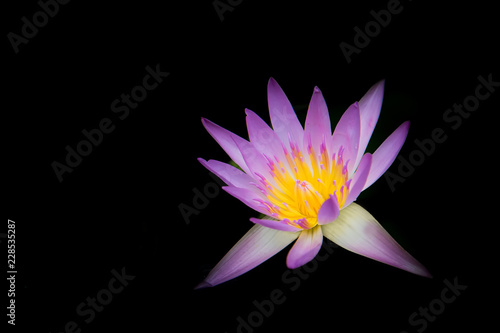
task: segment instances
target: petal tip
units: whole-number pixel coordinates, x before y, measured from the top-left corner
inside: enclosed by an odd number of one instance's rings
[[[289,254],[287,257],[286,264],[287,268],[292,269],[296,269],[308,263],[315,258],[316,255],[319,250],[318,248],[313,255],[308,254],[310,255],[305,254],[304,256],[300,257],[291,257]]]
[[[420,276],[427,278],[432,279],[434,278],[432,274],[428,271],[428,269],[423,266],[423,265],[419,263],[419,266],[413,271],[411,272],[413,273]]]
[[[319,225],[315,227],[301,232],[297,240],[290,250],[287,256],[286,263],[288,268],[293,269],[297,268],[306,264],[315,258],[319,251],[322,245],[323,240],[323,236],[322,229]]]
[[[384,89],[385,85],[385,79],[382,79],[380,80],[372,86],[375,88],[380,88]]]
[[[204,127],[208,130],[208,126],[209,128],[213,123],[209,120],[207,118],[201,117],[201,121]]]
[[[421,275],[426,278],[432,279],[434,278],[432,274],[429,272],[427,270],[425,275]]]
[[[268,82],[268,91],[272,89],[273,89],[273,90],[277,88],[281,89],[279,85],[276,80],[272,77],[271,76]]]
[[[204,280],[205,281],[203,281],[194,287],[193,290],[204,289],[204,288],[213,287],[213,285],[212,285]]]
[[[297,268],[301,266],[302,265],[298,265],[297,262],[292,262],[288,260],[286,261],[286,265],[288,269],[292,269],[292,270]]]
[[[403,122],[402,126],[408,131],[411,124],[412,123],[408,120],[404,122]]]

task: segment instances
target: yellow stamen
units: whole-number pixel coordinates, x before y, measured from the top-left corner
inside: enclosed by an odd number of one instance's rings
[[[305,157],[296,144],[290,142],[291,153],[284,148],[285,162],[276,159],[277,163],[271,163],[273,177],[277,186],[270,185],[267,181],[268,194],[266,198],[270,201],[266,205],[271,216],[281,220],[286,219],[292,225],[300,229],[309,229],[317,225],[317,214],[324,201],[328,199],[330,195],[336,195],[340,209],[347,199],[350,182],[347,170],[347,164],[343,160],[343,150],[342,146],[336,154],[330,155],[324,143],[320,146],[320,154],[316,154],[310,142],[307,146],[307,153]]]

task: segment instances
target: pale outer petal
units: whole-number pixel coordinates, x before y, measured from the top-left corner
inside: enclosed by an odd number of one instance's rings
[[[359,205],[353,203],[341,211],[339,217],[332,223],[323,225],[322,229],[324,236],[347,250],[407,271],[419,275],[427,277],[432,277],[426,268],[415,259],[398,244],[375,219],[375,218]]]
[[[254,268],[279,252],[298,237],[299,233],[286,232],[268,228],[257,224],[255,224],[229,251],[212,270],[204,281],[195,288],[200,288],[214,286],[234,278]]]

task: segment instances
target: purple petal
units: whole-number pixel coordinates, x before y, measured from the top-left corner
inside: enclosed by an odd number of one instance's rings
[[[354,201],[355,201],[364,188],[365,184],[371,168],[372,160],[372,154],[366,153],[363,157],[352,179],[352,181],[348,196],[342,207],[346,207]]]
[[[323,236],[320,225],[316,227],[302,231],[298,239],[294,245],[290,250],[287,257],[287,267],[291,269],[297,268],[309,262],[316,256],[320,249],[322,244]]]
[[[350,160],[348,164],[348,171],[350,175],[354,169],[354,162],[358,151],[360,130],[360,116],[358,104],[356,101],[344,113],[336,126],[332,137],[333,151],[332,153],[337,153],[340,147],[344,147],[343,159],[344,163]]]
[[[198,285],[195,289],[217,285],[234,278],[254,268],[279,252],[298,237],[298,233],[293,233],[275,230],[256,224],[236,243],[212,270],[204,281]]]
[[[210,171],[216,175],[223,181],[228,185],[243,188],[247,188],[251,187],[250,183],[256,182],[255,179],[236,168],[231,165],[215,160],[206,161],[202,158],[198,158],[199,162]]]
[[[363,189],[364,190],[376,181],[379,177],[383,175],[388,168],[392,165],[406,139],[410,124],[407,120],[395,130],[379,147],[373,154],[372,165],[366,182]]]
[[[292,232],[297,232],[302,230],[300,229],[289,224],[288,224],[286,219],[281,221],[275,220],[264,219],[250,218],[250,221],[254,223],[262,225],[262,226],[278,230]]]
[[[303,129],[288,99],[283,91],[276,81],[271,77],[268,84],[268,103],[271,122],[274,130],[284,144],[288,144],[289,140],[289,134],[295,143],[302,145],[303,139]]]
[[[322,226],[323,235],[343,248],[355,253],[410,272],[419,275],[427,277],[432,277],[426,268],[401,247],[385,230],[375,219],[375,218],[359,205],[353,203],[343,209],[335,222]]]
[[[379,117],[383,99],[385,81],[381,80],[371,87],[365,95],[363,96],[359,102],[360,122],[360,129],[359,148],[357,153],[357,157],[353,164],[354,169],[358,165],[365,151]]]
[[[263,176],[266,180],[266,181],[275,186],[276,184],[272,175],[271,170],[268,164],[268,161],[263,154],[254,147],[252,143],[245,141],[236,142],[237,147],[240,151],[244,161],[248,169],[250,174],[256,179],[262,179]]]
[[[240,167],[247,173],[249,173],[249,170],[238,147],[237,148],[237,143],[243,144],[247,141],[233,133],[223,128],[208,120],[209,119],[202,118],[202,122],[204,126],[209,133],[219,144],[234,162]]]
[[[240,188],[232,186],[223,186],[222,189],[245,204],[249,207],[263,214],[269,214],[269,212],[261,202],[266,201],[266,197],[262,194],[247,188]]]
[[[252,111],[246,108],[246,120],[249,137],[250,141],[256,149],[270,158],[277,157],[281,160],[284,160],[284,155],[282,147],[282,143],[280,139],[276,133],[256,114]]]
[[[318,212],[317,220],[319,225],[322,225],[330,223],[334,221],[338,216],[340,211],[337,196],[335,195],[330,195],[330,198],[325,201],[321,206]]]
[[[315,87],[309,106],[306,119],[304,132],[305,132],[304,140],[310,136],[313,147],[319,147],[325,137],[327,144],[327,149],[331,150],[329,137],[330,138],[332,134],[331,128],[331,124],[327,106],[323,96],[319,88]]]

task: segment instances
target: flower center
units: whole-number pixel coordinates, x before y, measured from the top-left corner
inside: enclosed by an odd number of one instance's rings
[[[276,186],[271,184],[264,179],[268,202],[262,202],[268,211],[270,216],[280,220],[286,220],[289,224],[301,229],[309,229],[317,225],[317,214],[324,201],[328,199],[330,195],[335,195],[341,209],[348,195],[350,183],[347,170],[348,161],[343,162],[343,147],[339,148],[337,154],[330,155],[324,140],[320,146],[319,153],[315,152],[310,141],[307,147],[307,154],[305,154],[290,140],[290,152],[283,146],[285,160],[281,160],[274,156],[274,160],[266,156]]]

